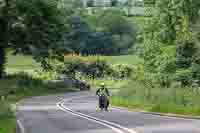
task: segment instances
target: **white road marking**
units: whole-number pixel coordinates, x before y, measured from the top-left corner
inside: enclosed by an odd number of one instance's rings
[[[57,103],[57,106],[64,111],[72,114],[76,116],[82,117],[82,118],[95,122],[110,128],[116,132],[121,133],[125,133],[124,131],[128,131],[126,132],[133,133],[137,133],[137,132],[131,129],[127,128],[115,123],[104,120],[97,118],[84,114],[77,112],[74,111],[70,109],[65,106],[64,105],[65,102],[67,102],[71,101],[75,99],[78,99],[86,97],[86,96],[82,97],[76,97],[68,99],[64,99],[63,101]],[[120,130],[125,130],[123,131]]]
[[[79,98],[89,97],[87,96],[78,97],[74,96],[69,99],[62,99],[62,101],[57,103],[56,105],[57,109],[60,109],[68,113],[70,113],[74,115],[94,122],[105,126],[109,128],[118,133],[127,133],[125,132],[133,133],[137,133],[137,132],[131,129],[127,128],[115,123],[104,120],[97,118],[91,116],[76,112],[64,106],[64,103],[67,102],[71,101],[75,99],[81,99]],[[48,106],[44,107],[46,106],[40,107],[42,106],[34,106],[36,107],[31,106],[27,107],[29,106],[25,107],[24,109],[28,109],[32,110],[37,109],[48,109],[53,107],[54,108],[56,107],[54,106]],[[23,125],[20,120],[17,120],[17,122],[21,131],[21,133],[25,133],[25,129]]]
[[[23,125],[20,120],[17,120],[17,123],[19,127],[21,133],[25,133],[25,129]]]
[[[46,106],[42,105],[44,106],[38,105],[39,106],[34,105],[30,106],[30,105],[26,106],[19,106],[18,109],[20,111],[35,111],[39,110],[37,111],[44,110],[58,110],[59,108],[55,105],[53,105],[49,106],[51,105]]]
[[[67,110],[59,106],[58,106],[60,109],[68,113],[71,113],[73,115],[86,119],[90,121],[92,121],[96,123],[100,124],[112,129],[113,130],[118,133],[124,133],[124,132],[114,127],[109,125],[102,122],[101,122],[91,119],[88,118],[75,113],[67,111]]]

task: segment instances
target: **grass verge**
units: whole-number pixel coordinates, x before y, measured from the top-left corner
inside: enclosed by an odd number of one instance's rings
[[[0,133],[14,133],[15,132],[16,124],[16,120],[13,118],[5,118],[1,119],[0,117]]]
[[[6,101],[2,102],[4,101],[0,101],[0,108],[1,106],[0,111],[0,133],[14,133],[16,125],[14,117],[13,112],[10,107],[8,103]]]
[[[135,81],[132,81],[127,84],[124,88],[125,89],[120,90],[118,94],[117,94],[111,98],[111,101],[114,106],[119,106],[129,108],[131,109],[142,110],[150,112],[154,112],[174,114],[183,115],[196,116],[200,116],[200,103],[198,102],[200,99],[200,93],[198,89],[186,87],[184,88],[161,88],[159,87],[155,88],[151,88],[147,86],[143,83],[139,83]]]

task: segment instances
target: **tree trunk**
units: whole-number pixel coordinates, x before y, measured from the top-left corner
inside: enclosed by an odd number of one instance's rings
[[[3,15],[1,23],[1,33],[3,33],[0,44],[0,79],[2,78],[5,71],[6,57],[6,47],[8,47],[9,39],[9,15],[8,11],[10,7],[10,5],[9,0],[4,0],[5,4],[5,8],[4,6],[2,13]]]
[[[0,46],[0,80],[3,76],[4,70],[5,70],[6,58],[6,52],[4,47],[2,46]]]

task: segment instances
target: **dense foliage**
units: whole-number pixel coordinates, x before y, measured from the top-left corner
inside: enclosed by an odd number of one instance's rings
[[[77,56],[68,56],[65,58],[65,62],[54,66],[54,69],[57,73],[62,74],[69,76],[73,78],[76,78],[80,76],[86,77],[90,79],[97,79],[101,78],[110,77],[116,79],[122,79],[129,78],[131,75],[134,69],[133,68],[131,65],[126,65],[120,64],[112,65],[102,58],[96,57],[95,56],[93,57],[88,58]]]
[[[83,4],[79,1],[71,1],[71,4],[69,4],[70,0],[66,2],[61,1],[47,0],[33,0],[29,1],[19,0],[13,0],[9,1],[5,0],[0,7],[1,35],[1,51],[3,50],[5,52],[1,52],[0,59],[0,63],[1,71],[5,71],[3,69],[5,64],[6,54],[5,49],[9,47],[13,49],[15,54],[21,53],[26,54],[32,54],[36,61],[40,62],[44,69],[51,69],[50,63],[52,60],[56,60],[63,61],[65,53],[75,53],[85,55],[94,55],[98,54],[105,55],[121,54],[121,51],[127,51],[134,44],[135,36],[135,31],[132,26],[121,14],[115,13],[113,15],[112,11],[103,11],[101,15],[96,17],[101,18],[103,23],[94,29],[89,22],[84,20],[84,13]],[[114,1],[111,3],[116,4],[116,2]],[[90,16],[90,15],[86,13],[86,16]],[[104,30],[97,30],[102,29]]]
[[[89,15],[85,14],[79,15],[73,15],[70,20],[69,32],[67,32],[64,39],[64,43],[69,45],[70,50],[71,52],[75,52],[76,54],[89,55],[97,55],[95,54],[104,55],[114,55],[118,54],[119,55],[126,51],[127,54],[128,49],[132,47],[134,45],[136,36],[136,27],[127,20],[119,11],[111,10],[106,10],[94,15]]]
[[[63,12],[56,7],[58,3],[53,0],[33,0],[29,1],[19,0],[6,0],[1,3],[0,11],[1,23],[1,51],[4,50],[1,54],[0,63],[2,67],[5,63],[5,49],[9,47],[13,49],[15,54],[20,52],[27,54],[33,54],[39,61],[44,62],[44,58],[49,56],[51,54],[51,50],[54,49],[53,52],[58,52],[58,47],[60,43],[59,42],[62,36],[62,34],[65,29],[65,19],[63,19]],[[0,69],[2,71],[4,69]]]
[[[156,5],[157,12],[151,20],[145,31],[144,41],[145,47],[144,53],[145,65],[145,70],[150,73],[159,74],[158,79],[162,74],[162,77],[168,77],[168,74],[172,76],[177,73],[177,75],[175,75],[176,79],[182,83],[182,85],[189,85],[199,80],[198,76],[198,64],[196,60],[199,49],[199,42],[196,36],[195,29],[194,31],[193,26],[196,22],[198,18],[198,14],[199,8],[197,1],[193,0],[183,0],[185,1],[179,0],[159,0]]]

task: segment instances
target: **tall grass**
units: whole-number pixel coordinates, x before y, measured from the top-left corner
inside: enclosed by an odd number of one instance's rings
[[[167,113],[185,114],[192,115],[200,115],[200,102],[199,104],[200,98],[200,90],[193,88],[187,87],[183,88],[179,87],[175,88],[174,87],[166,88],[162,88],[158,86],[159,87],[152,88],[143,82],[135,81],[131,81],[124,87],[125,88],[120,90],[119,94],[113,97],[112,98],[112,103],[115,105],[123,106],[133,108],[138,108],[143,109],[149,111]]]
[[[7,119],[0,119],[0,133],[14,133],[16,128],[16,120],[11,118]]]
[[[0,101],[0,133],[14,133],[15,125],[14,115],[12,110],[11,109],[11,108],[8,103],[4,101]]]
[[[0,119],[11,118],[13,117],[13,113],[8,103],[4,101],[0,101],[0,108],[1,106],[0,111]]]
[[[42,79],[37,77],[34,77],[25,73],[17,73],[19,74],[9,75],[0,81],[0,96],[4,96],[6,100],[11,101],[15,101],[25,97],[35,96],[48,94],[53,93],[51,94],[62,92],[66,92],[76,90],[76,89],[71,86],[64,83],[64,81],[62,82],[55,82],[47,80]]]

